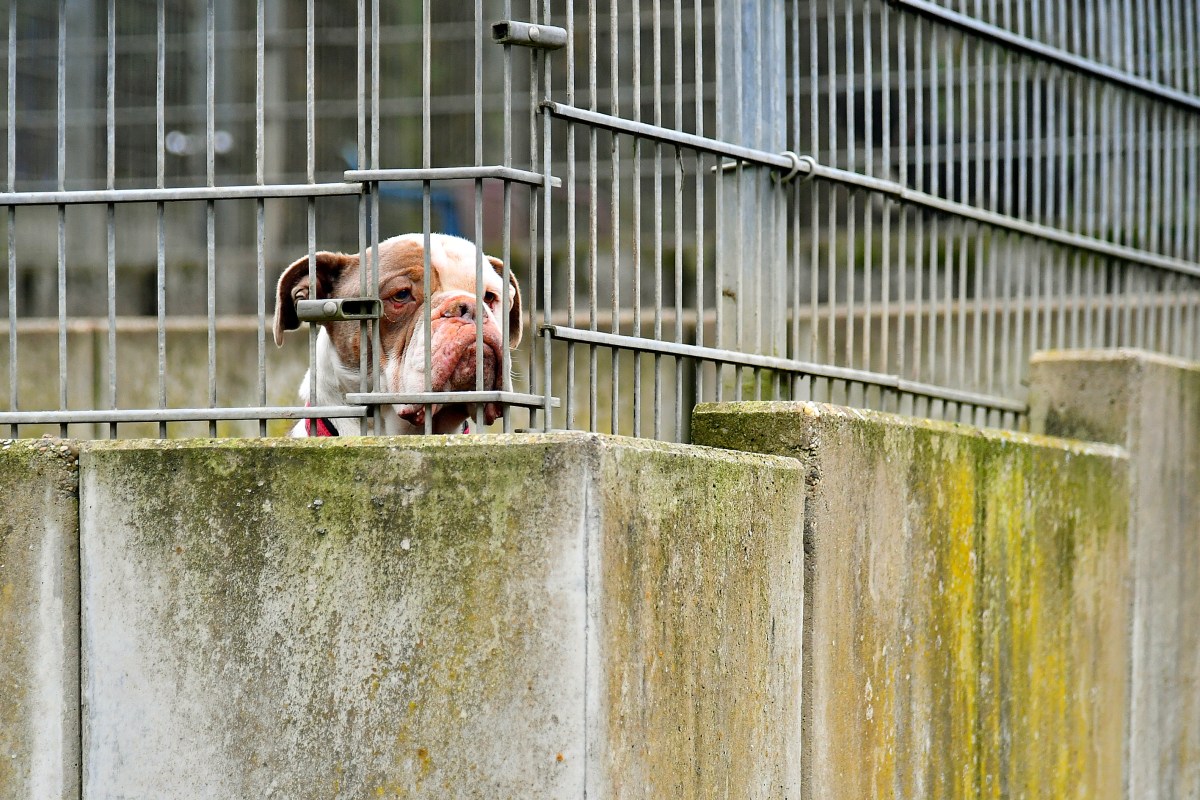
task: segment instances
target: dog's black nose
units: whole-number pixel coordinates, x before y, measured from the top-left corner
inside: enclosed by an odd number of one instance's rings
[[[450,304],[445,310],[443,316],[447,318],[452,318],[456,317],[468,320],[473,320],[474,316],[474,304],[466,301]]]

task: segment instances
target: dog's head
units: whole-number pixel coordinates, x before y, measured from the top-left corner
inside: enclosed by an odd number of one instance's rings
[[[491,256],[483,256],[483,310],[476,308],[476,275],[479,252],[472,242],[453,236],[434,234],[430,236],[431,381],[432,391],[463,391],[477,389],[476,324],[483,320],[483,386],[485,390],[505,389],[509,378],[503,372],[501,323],[508,326],[510,347],[516,347],[522,334],[519,286],[511,273],[509,290],[503,291],[503,262]],[[388,239],[378,245],[378,291],[383,315],[379,322],[381,392],[425,392],[424,235],[408,234]],[[283,332],[300,327],[295,307],[298,300],[360,296],[360,270],[370,270],[370,263],[362,254],[316,252],[316,288],[310,286],[308,256],[293,262],[278,279],[274,329],[275,342],[282,346]],[[357,376],[361,349],[359,321],[337,321],[323,323],[343,369]],[[455,431],[474,409],[461,404],[433,405],[435,432]],[[391,407],[402,420],[414,426],[424,425],[424,405],[403,405]],[[484,415],[489,424],[499,416],[499,406],[488,403]]]

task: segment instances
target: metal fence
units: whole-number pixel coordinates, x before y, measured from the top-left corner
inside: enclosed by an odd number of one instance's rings
[[[15,437],[55,429],[66,435],[178,435],[190,432],[260,434],[279,430],[271,420],[322,417],[368,431],[395,430],[396,406],[422,407],[421,427],[431,431],[437,407],[469,402],[475,430],[561,427],[686,440],[690,405],[708,399],[806,398],[1014,428],[1024,424],[1024,367],[1034,349],[1135,346],[1195,359],[1200,305],[1200,11],[1184,0],[1063,2],[884,0],[684,3],[679,0],[469,3],[166,2],[11,3],[8,10],[6,118],[7,402],[0,420]],[[294,393],[299,374],[278,361],[268,332],[275,277],[307,252],[314,286],[318,250],[361,251],[408,230],[432,246],[430,234],[449,230],[475,242],[474,308],[487,305],[484,252],[499,257],[500,306],[515,275],[524,307],[524,342],[497,374],[485,369],[482,325],[476,329],[474,384],[435,385],[427,344],[423,388],[397,384],[388,368],[389,318],[352,323],[365,346],[344,369],[338,403],[309,390],[306,401],[268,402]],[[426,282],[416,323],[427,343],[444,315]],[[378,295],[380,259],[365,257],[358,294]],[[307,351],[314,370],[330,369],[312,325]],[[87,327],[86,369],[73,367],[74,333]],[[504,410],[491,429],[487,403]],[[48,384],[58,396],[30,402]]]

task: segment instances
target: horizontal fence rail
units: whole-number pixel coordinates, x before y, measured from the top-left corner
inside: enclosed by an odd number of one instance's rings
[[[324,419],[340,433],[579,429],[688,441],[691,405],[708,400],[811,399],[993,426],[1025,426],[1025,367],[1036,349],[1134,346],[1192,360],[1200,346],[1200,13],[1189,3],[980,0],[721,0],[560,0],[522,4],[207,0],[198,4],[10,3],[3,46],[5,167],[0,203],[6,241],[0,423],[13,436],[278,435]],[[381,315],[353,321],[320,317],[273,341],[277,279],[293,263],[294,297],[380,298]],[[441,233],[469,241],[461,253]]]

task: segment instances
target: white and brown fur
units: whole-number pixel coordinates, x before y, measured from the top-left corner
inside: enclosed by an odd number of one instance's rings
[[[431,384],[434,391],[476,390],[476,277],[478,254],[477,246],[464,239],[443,234],[430,235]],[[383,315],[379,322],[381,393],[425,392],[423,303],[424,235],[407,233],[379,243],[379,283],[377,288]],[[320,251],[315,254],[316,291],[311,290],[307,255],[290,264],[278,281],[274,325],[275,344],[282,346],[284,332],[300,327],[295,304],[300,300],[360,296],[360,269],[370,268],[361,255]],[[316,382],[315,405],[343,405],[346,393],[360,391],[360,323],[356,321],[323,322],[316,344],[316,363],[310,367],[300,387],[301,400],[308,402],[315,368]],[[507,308],[501,309],[503,262],[484,255],[483,276],[484,389],[511,389],[511,380],[504,366],[500,320],[507,317],[510,347],[516,347],[521,337],[521,304],[518,284],[511,274]],[[424,432],[424,405],[381,406],[380,414],[386,434],[412,434]],[[463,404],[433,405],[433,432],[452,433],[461,431],[465,420],[474,417],[475,408]],[[359,419],[337,419],[336,425],[339,435],[361,434]],[[485,422],[489,424],[501,414],[498,405],[485,405]],[[303,420],[292,429],[291,436],[307,436]]]

